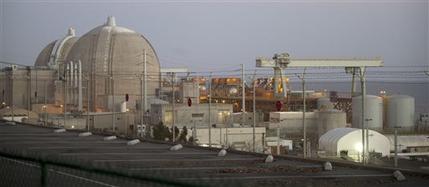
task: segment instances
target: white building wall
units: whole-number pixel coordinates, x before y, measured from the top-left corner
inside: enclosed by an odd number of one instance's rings
[[[211,141],[213,146],[220,147],[223,145],[227,145],[233,148],[245,151],[249,151],[253,149],[253,128],[243,127],[238,128],[211,128]],[[255,127],[255,147],[257,152],[262,152],[263,148],[263,140],[265,136],[266,131],[264,127]],[[209,132],[208,128],[197,128],[196,135],[198,144],[208,145],[209,141]],[[228,136],[225,135],[228,134]]]

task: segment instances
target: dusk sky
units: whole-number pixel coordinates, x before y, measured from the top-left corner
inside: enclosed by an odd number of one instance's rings
[[[255,56],[269,56],[279,52],[288,52],[294,58],[360,58],[383,57],[386,66],[428,66],[429,62],[428,48],[429,42],[429,17],[428,13],[429,5],[428,0],[352,0],[338,1],[334,0],[272,1],[214,1],[131,1],[105,0],[93,1],[83,0],[45,1],[0,0],[0,37],[0,61],[4,61],[28,65],[33,64],[39,52],[49,43],[64,36],[70,26],[75,28],[78,37],[106,21],[107,16],[115,16],[118,25],[137,31],[149,39],[160,57],[161,67],[186,66],[195,71],[203,71],[239,68],[239,64],[243,63],[250,68],[255,67]]]

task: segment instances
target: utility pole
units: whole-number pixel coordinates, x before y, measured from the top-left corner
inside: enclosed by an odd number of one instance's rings
[[[302,79],[302,92],[303,106],[302,117],[303,135],[303,157],[306,158],[307,156],[307,141],[306,130],[306,126],[305,122],[306,122],[305,118],[306,110],[306,101],[305,84],[305,79],[306,67],[305,67],[303,72],[301,76],[302,77],[297,76]]]
[[[14,96],[13,98],[14,92],[13,94],[14,90],[14,88],[13,84],[14,86],[13,79],[14,79],[13,76],[13,70],[14,72],[13,68],[12,68],[10,76],[11,88],[11,110],[12,118],[11,116],[12,123],[15,123],[14,118]]]
[[[209,111],[208,116],[209,121],[208,125],[209,139],[209,147],[211,147],[211,105],[212,89],[212,84],[211,86],[212,79],[211,81],[212,77],[212,72],[210,72],[209,78],[208,82],[209,80],[209,94],[208,101],[209,99],[208,103],[209,103],[208,107]]]
[[[395,126],[394,129],[394,167],[397,168],[398,166],[398,146],[397,133],[397,129],[400,127]]]
[[[361,121],[362,139],[362,162],[365,166],[366,162],[365,143],[365,106],[366,94],[365,75],[365,67],[360,67],[360,69],[359,74],[360,72],[361,90],[362,94],[361,95],[361,103],[362,101],[361,108]]]
[[[175,76],[175,72],[172,72],[171,75],[172,81],[171,79],[172,84],[171,82],[172,88],[172,128],[173,140],[171,141],[175,142],[175,91],[174,86],[175,82],[174,80]]]
[[[254,71],[253,82],[253,130],[252,128],[253,132],[253,152],[256,152],[256,144],[255,146],[256,138],[255,132],[256,122],[256,70]]]
[[[245,125],[246,118],[245,115],[245,65],[243,64],[241,64],[242,78],[242,82],[241,80],[242,84],[242,125]]]

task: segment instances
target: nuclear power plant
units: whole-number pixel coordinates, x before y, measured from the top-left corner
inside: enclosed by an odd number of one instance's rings
[[[241,76],[193,76],[187,67],[161,67],[157,53],[147,38],[141,34],[125,27],[118,26],[114,17],[108,17],[105,23],[79,36],[73,28],[69,28],[64,37],[51,42],[44,47],[35,60],[34,66],[25,66],[14,64],[6,64],[0,72],[1,106],[0,115],[3,119],[44,126],[100,132],[116,133],[125,136],[154,138],[160,140],[177,141],[179,134],[186,132],[182,139],[191,139],[196,145],[222,148],[226,146],[238,150],[260,152],[268,150],[276,154],[293,154],[307,156],[347,156],[359,161],[369,157],[369,152],[376,151],[374,147],[384,147],[382,156],[390,156],[385,150],[393,150],[388,140],[395,132],[399,132],[399,139],[402,140],[411,133],[417,133],[421,136],[428,132],[427,115],[423,114],[419,119],[415,113],[415,100],[412,96],[381,93],[377,95],[366,94],[365,68],[384,67],[383,59],[297,59],[286,53],[275,54],[272,58],[256,57],[256,69],[270,69],[269,77],[256,77],[256,70],[252,80],[246,77],[244,64],[241,65]],[[352,77],[351,92],[340,94],[334,90],[317,90],[305,89],[305,71],[306,67],[327,68],[343,68],[346,75]],[[290,77],[283,73],[290,68],[304,68],[303,74],[298,75],[303,91],[292,87]],[[405,150],[417,149],[421,152],[429,148],[429,143],[414,145],[415,141],[401,143]],[[355,82],[359,77],[361,90],[356,91]],[[340,145],[342,136],[348,139],[344,145]],[[384,141],[377,141],[371,137],[371,133]],[[167,128],[168,136],[161,128]],[[322,152],[330,146],[329,152]]]

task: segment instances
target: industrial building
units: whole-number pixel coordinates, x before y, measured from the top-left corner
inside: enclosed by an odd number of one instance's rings
[[[183,126],[192,127],[208,127],[209,117],[213,126],[220,125],[231,124],[232,105],[228,104],[213,103],[210,107],[210,115],[209,112],[209,104],[205,103],[203,104],[192,104],[192,106],[188,106],[187,104],[175,104],[174,112],[173,109],[171,104],[152,104],[150,113],[151,119],[151,124],[159,124],[161,123],[167,126],[171,127],[173,123],[173,118],[172,111],[174,114],[174,123],[178,128],[182,128]]]

